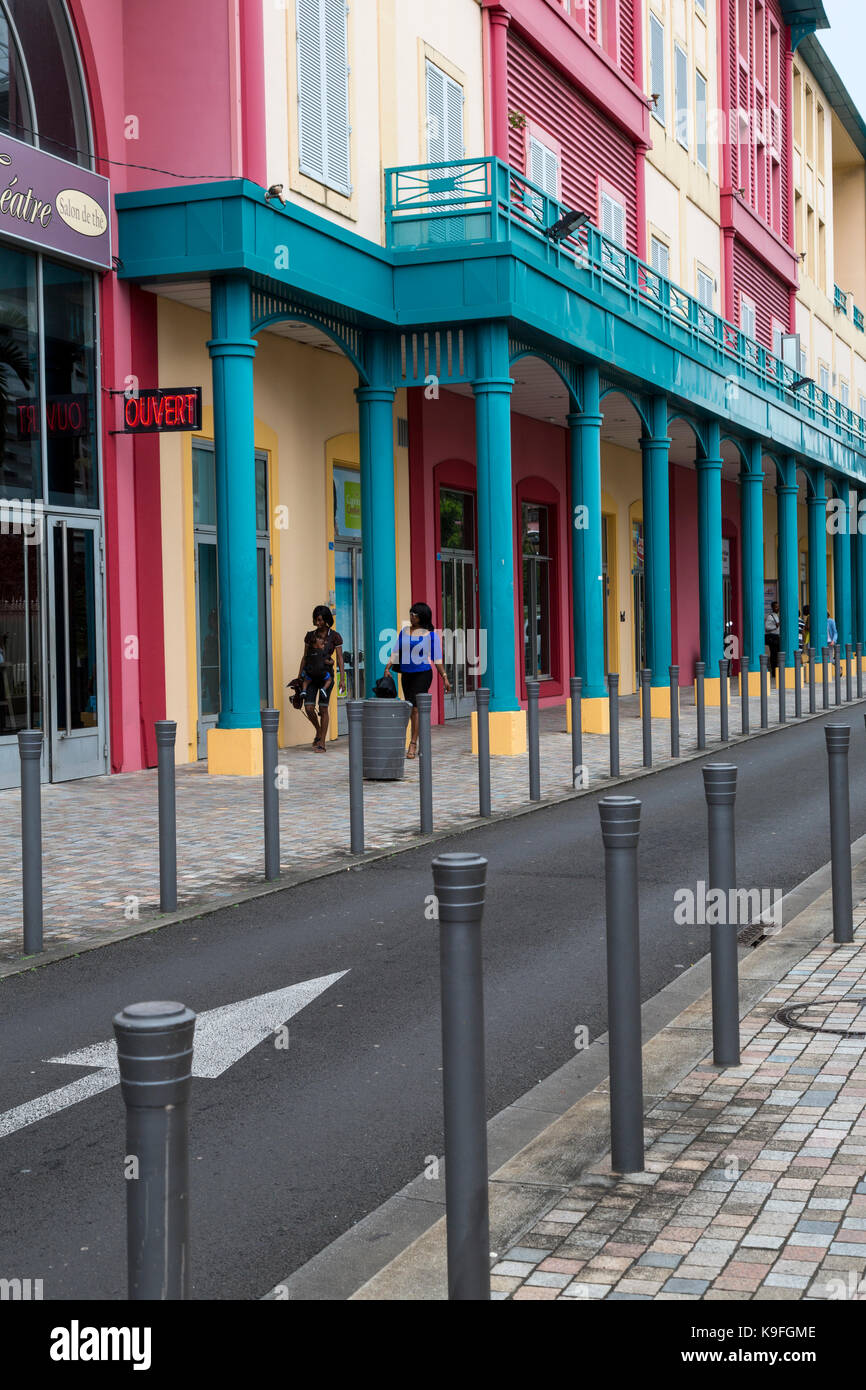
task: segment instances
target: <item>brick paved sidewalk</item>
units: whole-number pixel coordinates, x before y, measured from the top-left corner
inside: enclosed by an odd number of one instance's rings
[[[73,950],[159,920],[156,784],[155,770],[43,787],[45,948]],[[261,779],[211,777],[202,763],[177,767],[179,909],[230,900],[263,884]],[[281,791],[282,872],[298,876],[349,861],[348,743],[342,738],[322,757],[305,747],[282,750],[279,761],[288,769],[288,789]],[[470,753],[470,722],[463,720],[433,729],[435,829],[461,829],[478,816],[477,763]],[[418,762],[407,762],[404,782],[365,784],[365,825],[368,851],[408,846],[418,834]],[[20,804],[18,791],[0,791],[0,963],[13,963],[21,957]],[[543,798],[566,795],[572,789],[571,742],[565,731],[565,707],[541,711],[541,782]],[[492,759],[492,804],[494,815],[528,805],[528,765],[525,757]],[[621,773],[626,776],[642,767],[642,732],[635,696],[621,701]],[[591,791],[609,779],[609,739],[605,736],[584,735],[583,754]],[[681,751],[684,756],[697,750],[696,716],[690,690],[682,690]],[[656,766],[669,762],[670,737],[668,721],[654,720],[653,743]],[[707,709],[707,747],[719,747],[720,710]],[[729,729],[733,739],[740,734],[740,705],[731,701]],[[750,704],[751,729],[760,727],[760,704],[756,698]],[[778,721],[778,697],[772,690],[769,703],[771,726]],[[794,693],[787,692],[788,717],[793,719]]]
[[[609,1162],[593,1166],[492,1266],[495,1300],[613,1299],[668,1300],[866,1299],[866,933],[863,901],[855,914],[861,921],[854,946],[834,946],[831,940],[812,949],[743,1019],[741,1067],[722,1070],[711,1066],[711,1055],[687,1074],[646,1116],[646,1172],[619,1177],[611,1174]],[[809,1003],[800,1020],[840,1030],[838,1034],[790,1029],[774,1019],[779,1008]]]

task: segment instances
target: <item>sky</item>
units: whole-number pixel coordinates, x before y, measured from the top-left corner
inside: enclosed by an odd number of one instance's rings
[[[822,46],[836,69],[863,117],[866,121],[866,31],[866,0],[824,0],[824,7],[831,25],[830,30],[820,30],[817,36]]]

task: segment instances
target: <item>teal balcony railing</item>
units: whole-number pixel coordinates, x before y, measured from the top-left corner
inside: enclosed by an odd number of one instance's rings
[[[539,186],[495,157],[386,169],[386,246],[396,251],[441,251],[467,244],[509,242],[574,279],[576,288],[621,292],[623,312],[644,318],[647,314],[681,346],[684,336],[698,349],[707,348],[744,375],[755,376],[763,385],[836,433],[849,435],[853,445],[866,449],[866,420],[811,381],[801,384],[801,373],[589,223],[561,240],[551,240],[547,232],[568,209]],[[841,294],[847,311],[847,297],[836,287],[837,298]]]
[[[838,285],[834,285],[834,305],[835,309],[847,317],[848,307],[848,296]]]
[[[866,319],[864,319],[864,312],[854,304],[853,311],[853,319],[856,330],[857,329],[861,332],[866,332]]]

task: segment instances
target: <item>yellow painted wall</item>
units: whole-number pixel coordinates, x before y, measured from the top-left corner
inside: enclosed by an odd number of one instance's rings
[[[329,462],[358,463],[356,371],[343,356],[265,333],[260,334],[255,364],[256,446],[268,452],[271,466],[271,547],[273,559],[272,628],[275,703],[282,713],[280,736],[283,746],[307,742],[307,725],[302,715],[289,707],[285,685],[297,675],[303,634],[309,628],[313,606],[328,602],[334,585],[333,556],[328,543],[334,537]],[[161,435],[160,442],[163,543],[167,710],[178,722],[178,761],[195,760],[197,703],[191,435]],[[203,387],[203,438],[212,439],[212,383],[206,344],[211,332],[208,315],[167,300],[159,299],[160,380],[183,380]],[[409,605],[408,452],[395,446],[399,604],[405,613]],[[405,412],[405,392],[399,395],[393,419]]]
[[[295,0],[286,0],[284,4],[264,4],[265,46],[266,130],[269,178],[284,183],[286,196],[378,243],[382,240],[384,208],[384,168],[426,162],[426,100],[424,58],[427,54],[464,87],[464,145],[468,159],[484,155],[481,10],[478,0],[438,0],[434,5],[421,0],[353,0],[349,6],[350,118],[352,129],[350,150],[352,195],[348,198],[301,174],[298,161]]]

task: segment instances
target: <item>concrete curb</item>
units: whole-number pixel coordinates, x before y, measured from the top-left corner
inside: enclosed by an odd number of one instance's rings
[[[676,759],[660,762],[651,768],[638,768],[617,778],[606,778],[596,786],[555,794],[536,802],[495,813],[489,818],[476,817],[425,836],[418,835],[411,843],[368,852],[361,856],[347,855],[320,868],[285,874],[278,880],[214,899],[203,899],[172,914],[155,914],[131,926],[106,933],[97,939],[46,948],[41,954],[0,963],[0,980],[67,959],[173,925],[194,920],[325,877],[354,870],[449,839],[478,828],[505,822],[580,798],[607,793],[612,789],[696,761],[713,757],[764,736],[794,730],[813,720],[832,718],[837,712],[833,709],[803,715],[800,720],[756,730],[745,737],[740,735],[705,750],[694,750]],[[840,712],[866,703],[865,697],[837,707]],[[51,927],[47,923],[44,933],[49,936]]]
[[[488,1122],[491,1248],[501,1253],[513,1246],[589,1167],[599,1162],[609,1150],[607,1033]],[[420,1176],[267,1293],[265,1300],[441,1300],[447,1298],[443,1166],[437,1181]],[[708,954],[642,1006],[645,1103],[647,1109],[671,1090],[711,1049],[710,959]],[[740,978],[741,1018],[802,958],[832,932],[829,862],[792,890],[783,900],[783,920],[789,919],[778,936],[766,938],[758,948],[741,951]],[[855,904],[866,897],[866,839],[865,835],[851,845]]]

